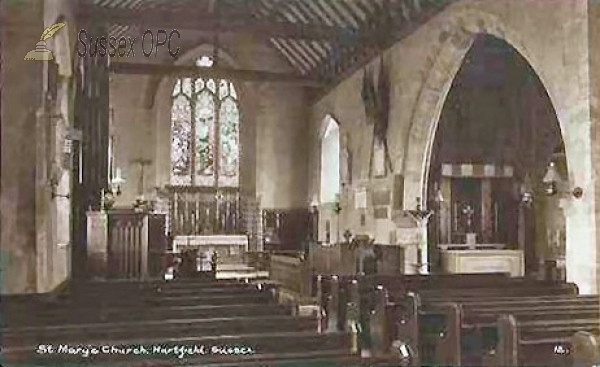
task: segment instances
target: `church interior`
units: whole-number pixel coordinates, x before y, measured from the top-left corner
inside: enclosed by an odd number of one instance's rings
[[[600,173],[600,2],[585,0],[0,0],[0,366],[194,366],[215,367],[301,366],[380,367],[413,366],[530,366],[593,367],[600,363]]]

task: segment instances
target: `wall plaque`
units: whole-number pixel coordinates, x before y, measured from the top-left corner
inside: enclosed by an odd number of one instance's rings
[[[374,209],[374,218],[377,219],[388,219],[389,217],[389,211],[387,206],[383,206],[385,207],[378,207]]]
[[[404,179],[403,175],[395,175],[394,177],[393,192],[393,208],[399,210],[403,209],[404,189]]]
[[[356,190],[355,195],[355,208],[358,209],[366,209],[367,207],[367,192],[365,188],[360,188]]]
[[[391,194],[390,190],[386,189],[382,190],[374,191],[372,195],[372,202],[373,206],[390,205],[391,201]]]

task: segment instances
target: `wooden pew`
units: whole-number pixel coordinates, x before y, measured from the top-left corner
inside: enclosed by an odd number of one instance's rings
[[[447,362],[454,356],[453,364],[459,363],[462,357],[464,347],[469,344],[469,340],[477,340],[481,341],[480,349],[494,349],[497,336],[496,322],[499,315],[506,313],[518,314],[533,319],[544,319],[551,320],[560,316],[596,315],[598,308],[598,298],[594,296],[584,297],[562,296],[523,297],[510,299],[506,297],[455,300],[461,303],[452,302],[448,303],[431,302],[419,307],[413,306],[414,312],[419,312],[419,317],[410,321],[421,325],[413,325],[413,329],[417,329],[423,334],[429,335],[428,341],[421,338],[421,349],[427,346],[434,350],[434,360]],[[431,327],[431,325],[439,325],[433,330],[423,330]],[[469,363],[480,363],[478,360]],[[412,303],[417,305],[419,300]]]
[[[387,290],[382,285],[376,286],[372,289],[373,285],[379,282],[390,284],[398,284],[401,290],[420,287],[430,287],[447,286],[448,279],[466,287],[475,287],[483,285],[482,280],[475,275],[450,275],[446,280],[439,283],[431,282],[432,278],[443,279],[440,275],[430,278],[419,276],[383,276],[365,277],[358,279],[354,277],[340,277],[334,276],[318,278],[318,299],[321,300],[320,307],[326,312],[321,312],[322,317],[320,330],[326,332],[336,332],[340,330],[354,331],[351,326],[357,324],[363,337],[355,337],[356,342],[360,349],[365,350],[374,355],[386,355],[394,343],[410,349],[411,359],[418,353],[418,340],[415,336],[409,343],[405,338],[395,338],[400,335],[404,337],[406,333],[399,334],[383,324],[389,319],[390,307]],[[482,277],[489,281],[507,281],[511,279],[503,274],[489,274]],[[374,295],[369,292],[375,290]],[[411,335],[417,334],[413,331]],[[328,294],[327,298],[323,294]]]
[[[414,292],[407,295],[401,292],[406,288],[395,286],[399,291],[391,292],[390,319],[391,336],[396,339],[401,340],[412,350],[418,363],[432,360],[438,363],[449,365],[460,365],[461,358],[460,331],[461,314],[459,306],[446,302],[453,299],[477,300],[483,297],[494,297],[506,300],[510,298],[536,294],[542,297],[559,295],[570,296],[577,293],[577,288],[570,284],[555,284],[543,282],[533,282],[522,279],[505,281],[488,288],[460,288],[454,289],[447,287],[443,290],[436,288],[437,284],[431,283],[420,290],[418,297]],[[437,307],[426,311],[425,306],[436,303]],[[431,330],[422,330],[423,327]],[[492,317],[492,323],[496,322]],[[449,326],[458,323],[457,326]]]
[[[587,367],[598,366],[600,363],[600,333],[596,332],[592,333],[587,331],[579,330],[572,337],[570,342],[571,346],[572,361],[574,367]]]
[[[2,326],[4,362],[12,366],[50,365],[75,366],[82,362],[89,366],[143,366],[173,366],[177,365],[230,366],[300,365],[305,366],[363,366],[394,367],[399,365],[398,357],[392,354],[362,359],[358,354],[357,339],[347,332],[317,333],[317,316],[298,316],[296,307],[277,304],[269,287],[250,287],[231,284],[208,285],[190,281],[173,285],[153,284],[118,283],[113,287],[108,284],[82,284],[71,287],[72,293],[59,300],[50,301],[33,297],[28,310],[36,313],[19,313]],[[40,345],[58,347],[118,345],[121,349],[158,346],[165,348],[177,346],[204,346],[208,348],[223,346],[251,348],[251,353],[234,354],[211,352],[200,355],[190,355],[180,360],[172,353],[161,358],[159,354],[135,356],[128,352],[82,357],[83,349],[74,354],[36,353]],[[164,300],[179,302],[193,300],[195,304],[182,306],[164,305]],[[27,302],[22,299],[7,307],[12,313]],[[105,298],[116,298],[115,302],[99,302]]]
[[[87,323],[45,326],[7,328],[2,330],[3,346],[7,346],[28,343],[32,345],[39,343],[82,343],[97,340],[124,340],[141,335],[154,338],[167,337],[181,337],[203,335],[215,335],[219,333],[226,335],[234,333],[254,333],[273,332],[278,330],[299,331],[316,331],[316,321],[315,317],[287,315],[258,315],[214,318],[201,318],[193,319],[177,318],[175,314],[170,319],[158,320],[125,321],[98,323]]]
[[[248,305],[252,309],[257,305],[262,305],[271,310],[276,303],[276,287],[268,284],[239,284],[233,283],[199,287],[193,283],[188,283],[188,287],[179,288],[181,284],[176,285],[176,287],[161,285],[157,288],[146,284],[126,284],[116,283],[116,291],[105,285],[92,285],[82,286],[75,292],[71,291],[57,298],[42,298],[35,296],[28,302],[22,301],[23,297],[16,299],[1,299],[5,325],[17,325],[22,322],[29,324],[36,321],[43,324],[54,319],[59,322],[63,322],[67,319],[85,321],[86,319],[92,321],[122,314],[131,314],[133,318],[144,316],[134,312],[142,308],[151,314],[156,312],[168,316],[170,308],[173,312],[182,312],[192,316],[194,309],[217,317],[220,312],[217,306],[225,306],[221,312],[228,312],[227,307],[234,305]]]
[[[460,288],[479,288],[492,284],[505,284],[511,286],[519,281],[503,273],[494,273],[490,274],[455,274],[433,275],[378,275],[364,276],[354,275],[350,276],[320,275],[315,276],[316,297],[322,314],[324,314],[323,323],[331,326],[336,325],[342,329],[347,323],[345,316],[346,306],[349,301],[349,286],[354,282],[359,282],[361,298],[369,300],[368,293],[373,291],[377,286],[382,285],[392,293],[398,293],[403,294],[409,291],[431,288],[436,289],[447,289],[451,287]],[[329,321],[331,314],[338,318],[337,323]],[[335,290],[332,292],[332,283]]]
[[[596,335],[600,334],[600,311],[596,308],[596,312],[583,312],[579,314],[564,314],[557,310],[552,314],[545,317],[534,317],[524,314],[509,314],[500,316],[498,320],[499,339],[496,351],[495,364],[499,366],[524,366],[545,365],[552,366],[593,365],[600,361]]]

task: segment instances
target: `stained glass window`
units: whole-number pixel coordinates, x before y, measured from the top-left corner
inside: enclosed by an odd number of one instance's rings
[[[235,187],[239,186],[239,159],[240,153],[239,135],[240,115],[235,87],[230,81],[198,78],[194,79],[184,78],[176,81],[173,91],[171,122],[172,126],[171,155],[171,184],[176,185]],[[212,66],[212,58],[202,57],[195,62],[197,66],[208,67]]]

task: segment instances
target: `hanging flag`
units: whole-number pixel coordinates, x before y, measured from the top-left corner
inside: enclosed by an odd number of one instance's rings
[[[389,119],[390,99],[390,94],[389,73],[382,59],[381,58],[380,65],[378,82],[377,107],[378,117],[376,123],[375,135],[380,143],[383,143],[386,138]]]
[[[362,97],[365,108],[365,111],[367,120],[367,124],[371,124],[376,121],[377,110],[376,93],[374,84],[372,76],[368,69],[365,69],[363,76],[363,80]]]

